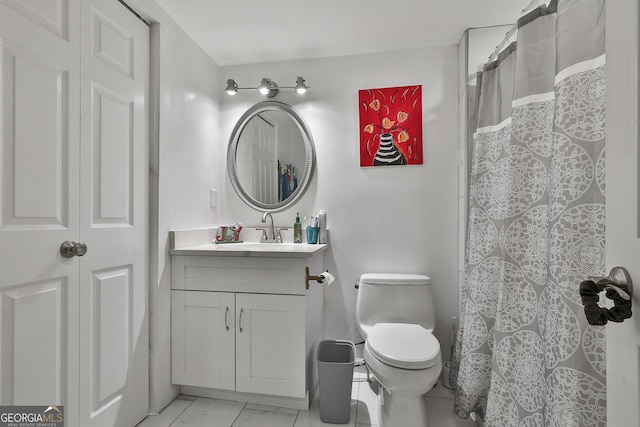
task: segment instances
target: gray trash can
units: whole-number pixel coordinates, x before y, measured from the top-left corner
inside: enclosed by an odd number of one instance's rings
[[[345,424],[350,421],[351,391],[352,387],[353,373],[356,355],[356,350],[353,342],[344,340],[324,340],[319,343],[317,353],[319,384],[319,404],[321,421],[326,423]]]

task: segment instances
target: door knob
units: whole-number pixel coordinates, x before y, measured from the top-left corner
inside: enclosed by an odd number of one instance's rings
[[[601,286],[605,290],[610,289],[618,293],[624,300],[630,300],[633,292],[633,285],[629,272],[623,267],[613,267],[608,276],[602,277],[590,277],[589,279]]]
[[[65,258],[71,258],[75,256],[84,256],[87,252],[87,244],[80,242],[77,243],[69,240],[62,243],[60,247],[60,254]]]

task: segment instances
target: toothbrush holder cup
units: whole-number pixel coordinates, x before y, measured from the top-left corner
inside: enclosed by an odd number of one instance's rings
[[[306,227],[306,233],[307,243],[312,244],[317,244],[318,240],[319,228],[321,227]]]

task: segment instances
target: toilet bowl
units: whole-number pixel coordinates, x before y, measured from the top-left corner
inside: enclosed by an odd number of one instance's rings
[[[436,383],[442,370],[442,364],[439,341],[432,335],[435,318],[433,311],[429,277],[415,274],[363,274],[360,279],[356,304],[356,318],[359,331],[365,340],[363,355],[368,368],[380,384],[378,391],[378,418],[384,427],[427,427],[427,414],[424,396]]]
[[[378,392],[378,409],[383,426],[423,427],[427,425],[427,414],[424,396],[436,383],[442,368],[442,364],[439,344],[436,338],[421,326],[413,324],[381,323],[376,325],[370,330],[363,353],[367,366],[380,384]]]

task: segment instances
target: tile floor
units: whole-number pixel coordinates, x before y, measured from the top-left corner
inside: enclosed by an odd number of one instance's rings
[[[312,427],[330,425],[321,422],[318,404],[319,393],[316,393],[308,411],[259,405],[241,402],[186,396],[180,396],[157,416],[149,416],[136,427]],[[353,379],[350,423],[342,425],[350,427],[374,427],[380,425],[375,410],[376,396],[366,379],[366,374],[357,368]],[[473,427],[477,424],[471,420],[462,420],[453,414],[453,391],[446,389],[439,383],[426,396],[430,427]]]

